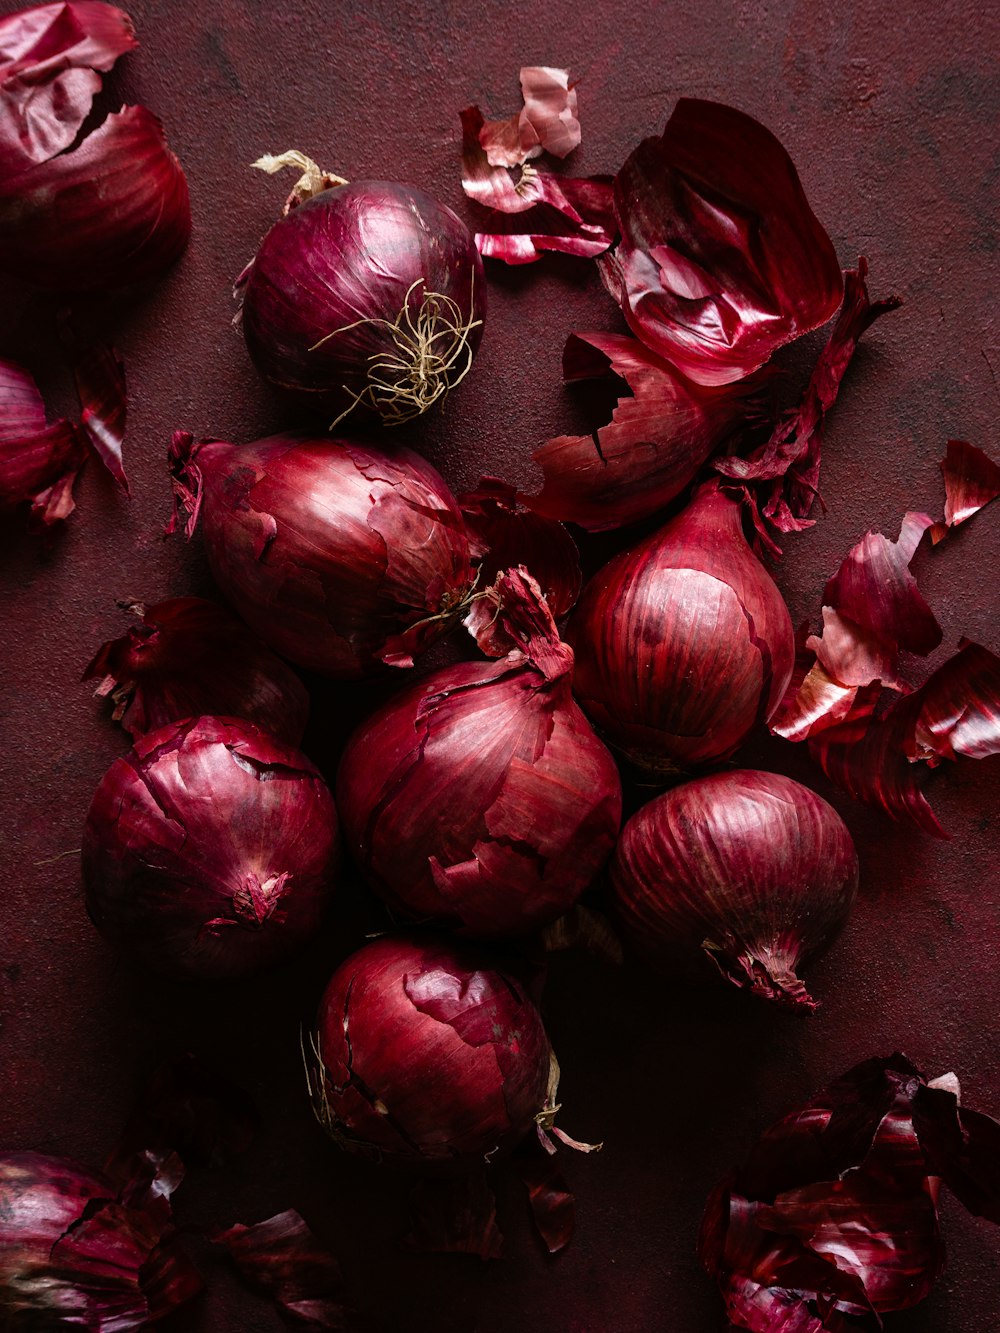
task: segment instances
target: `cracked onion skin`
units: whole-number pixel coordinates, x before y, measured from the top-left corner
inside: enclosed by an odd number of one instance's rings
[[[318,928],[329,899],[338,864],[339,832],[332,797],[315,767],[299,752],[245,721],[207,716],[173,723],[137,739],[131,752],[113,762],[96,790],[85,825],[82,854],[87,910],[99,931],[141,963],[170,976],[227,980],[262,971],[294,953]]]
[[[708,977],[707,959],[730,982],[776,1004],[806,1013],[817,1007],[796,972],[801,962],[822,952],[839,933],[856,898],[859,872],[857,854],[848,828],[834,809],[816,793],[787,777],[761,771],[737,770],[700,777],[671,789],[639,810],[625,825],[613,859],[611,875],[616,912],[626,937],[639,956],[676,976]]]
[[[266,235],[249,270],[244,291],[241,320],[247,347],[256,368],[272,385],[301,402],[333,415],[358,409],[368,418],[390,425],[418,415],[447,393],[470,364],[480,342],[486,310],[486,282],[482,261],[470,231],[455,213],[414,185],[364,180],[334,185],[290,208]],[[427,352],[456,351],[456,360],[411,400],[388,390],[372,393],[373,377],[404,386],[413,333],[406,311],[415,322],[428,293],[440,294],[455,305],[438,311]],[[441,316],[450,313],[457,328],[468,332],[453,340]],[[387,357],[400,359],[399,366],[386,370]]]
[[[534,1128],[535,1118],[546,1106],[552,1052],[539,1013],[521,980],[495,955],[430,935],[420,937],[386,936],[369,943],[342,963],[327,986],[320,1005],[314,1048],[318,1063],[312,1082],[314,1109],[323,1126],[342,1147],[402,1164],[468,1162],[511,1149]]]
[[[596,729],[637,768],[660,782],[724,762],[777,709],[791,676],[795,649],[790,615],[779,590],[744,538],[740,505],[713,482],[705,483],[685,510],[644,541],[614,558],[589,581],[566,633],[576,655],[574,692]]]

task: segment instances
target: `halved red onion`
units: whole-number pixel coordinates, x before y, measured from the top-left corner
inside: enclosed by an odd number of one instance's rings
[[[844,286],[833,244],[811,211],[788,153],[769,131],[745,113],[719,103],[682,97],[677,104],[661,137],[647,139],[631,154],[615,178],[614,201],[622,241],[599,262],[603,278],[634,332],[648,347],[699,384],[718,385],[741,379],[765,363],[779,347],[826,322],[838,310]]]
[[[140,618],[122,637],[104,643],[86,668],[82,679],[98,679],[96,694],[114,699],[114,717],[135,737],[183,719],[206,714],[239,717],[256,724],[276,738],[296,746],[302,741],[309,709],[308,692],[290,667],[273,654],[240,620],[218,604],[202,598],[187,597],[168,600],[149,607],[137,602],[128,607]]]
[[[1000,1125],[989,1117],[959,1106],[959,1084],[952,1074],[930,1081],[902,1055],[863,1062],[763,1133],[744,1165],[711,1194],[702,1223],[699,1250],[703,1264],[718,1284],[732,1325],[756,1333],[815,1333],[852,1328],[880,1329],[881,1315],[914,1307],[929,1294],[945,1263],[937,1201],[942,1177],[970,1210],[1000,1221],[1000,1176],[996,1164]],[[976,1183],[968,1178],[973,1161],[987,1167]]]
[[[347,959],[334,973],[320,1004],[314,1050],[317,1062],[310,1078],[315,1111],[322,1124],[341,1147],[403,1163],[471,1161],[511,1150],[547,1115],[551,1052],[541,1018],[522,981],[497,958],[431,936],[378,938]]]
[[[176,432],[170,452],[176,510],[167,530],[173,531],[184,513],[189,537],[201,516],[212,573],[226,597],[264,641],[297,664],[342,678],[359,677],[383,663],[406,665],[458,619],[474,584],[469,542],[462,516],[444,480],[428,462],[402,447],[389,454],[364,442],[286,433],[239,447],[211,439],[197,444],[187,432]]]
[[[767,772],[736,770],[702,777],[674,788],[641,808],[624,826],[612,864],[615,907],[627,938],[639,954],[679,979],[708,975],[707,958],[725,979],[767,1000],[804,1012],[817,1007],[797,974],[802,962],[826,949],[844,924],[858,888],[858,859],[849,831],[835,810],[812,791],[789,778]]]
[[[310,160],[295,152],[261,159],[256,165],[269,172],[291,164],[305,172],[282,216],[263,240],[253,261],[237,282],[242,289],[241,321],[249,352],[260,373],[274,385],[340,420],[356,409],[390,426],[413,419],[445,397],[467,374],[481,338],[486,309],[486,285],[480,257],[463,221],[416,186],[380,181],[344,181],[321,172]]]
[[[498,605],[485,612],[507,636],[500,662],[462,664],[434,673],[392,700],[356,731],[343,756],[337,779],[337,801],[349,847],[372,887],[409,918],[440,923],[480,939],[520,935],[556,919],[570,907],[598,873],[613,845],[621,815],[621,791],[616,765],[571,697],[572,653],[561,641],[544,601],[522,572],[512,570],[497,582]]]
[[[121,1333],[147,1327],[197,1294],[203,1284],[188,1258],[175,1247],[169,1197],[179,1177],[170,1173],[177,1159],[154,1177],[146,1194],[134,1182],[123,1189],[104,1175],[68,1159],[29,1152],[0,1154],[0,1314],[7,1329],[82,1329]]]
[[[187,245],[191,225],[188,186],[180,165],[168,146],[159,120],[143,106],[132,106],[111,115],[78,146],[0,181],[0,268],[40,287],[79,292],[129,287],[158,275],[179,257]]]
[[[683,513],[641,543],[611,560],[586,586],[570,623],[568,637],[576,653],[574,692],[599,733],[642,770],[660,779],[726,760],[776,710],[791,675],[795,652],[791,620],[781,594],[743,536],[740,505],[711,482],[702,487]]]
[[[75,508],[72,492],[75,480],[87,457],[87,451],[77,427],[64,418],[47,425],[45,407],[32,376],[17,363],[0,359],[0,510],[8,510],[30,503],[32,518],[47,526],[66,518]]]
[[[695,385],[633,337],[604,333],[570,334],[563,355],[564,380],[573,382],[613,372],[624,379],[632,395],[620,397],[611,422],[589,435],[554,437],[539,447],[532,456],[545,477],[541,493],[523,498],[535,512],[597,532],[634,522],[663,508],[687,486],[703,463],[728,436],[760,413],[760,384],[750,381],[714,389]]]
[[[0,19],[0,182],[69,148],[91,108],[92,98],[102,85],[101,73],[109,71],[121,55],[138,47],[130,17],[114,6],[94,0],[57,1],[17,11]]]
[[[100,931],[140,963],[172,975],[222,979],[258,972],[288,957],[317,930],[329,899],[338,862],[337,821],[332,799],[319,773],[303,755],[244,721],[203,717],[170,724],[137,740],[132,751],[112,764],[95,792],[83,835],[83,867],[88,912]]]

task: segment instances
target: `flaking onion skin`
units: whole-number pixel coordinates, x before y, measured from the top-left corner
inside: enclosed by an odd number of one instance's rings
[[[586,585],[566,635],[576,654],[574,693],[599,732],[634,765],[656,780],[666,780],[725,761],[776,710],[789,681],[794,661],[794,638],[789,612],[778,589],[742,534],[741,506],[711,482],[703,486],[686,509],[647,539],[611,560]]]
[[[707,958],[728,981],[774,1003],[805,1012],[816,1007],[796,972],[801,962],[823,951],[840,931],[852,907],[858,887],[858,858],[850,833],[837,812],[814,792],[789,778],[767,772],[737,770],[700,777],[671,789],[639,810],[625,825],[612,862],[613,901],[625,936],[638,954],[674,975],[708,976]]]
[[[333,1138],[345,1148],[398,1163],[446,1163],[491,1158],[512,1148],[531,1131],[547,1100],[552,1053],[540,1016],[522,981],[498,956],[432,936],[384,936],[364,946],[340,965],[326,988],[319,1009],[311,1084],[316,1115]]]

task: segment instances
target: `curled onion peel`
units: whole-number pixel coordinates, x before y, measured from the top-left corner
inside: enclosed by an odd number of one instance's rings
[[[783,597],[743,536],[740,505],[711,482],[703,486],[685,510],[651,537],[613,559],[589,581],[570,622],[568,638],[576,654],[574,692],[599,733],[639,768],[660,780],[726,760],[778,707],[791,675],[795,652],[791,622]]]
[[[389,454],[365,442],[304,435],[279,435],[244,446],[209,440],[196,443],[188,432],[175,432],[170,454],[176,507],[167,531],[174,530],[183,516],[188,537],[201,518],[211,571],[228,601],[265,642],[296,664],[344,679],[371,673],[382,663],[404,666],[459,619],[475,584],[468,535],[460,512],[444,480],[424,459],[401,447]]]
[[[677,974],[694,973],[701,959],[709,958],[726,980],[762,998],[805,1013],[817,1007],[797,973],[801,962],[822,951],[839,932],[852,906],[858,886],[858,859],[851,836],[837,813],[819,796],[791,779],[771,773],[737,770],[701,777],[672,789],[640,809],[625,825],[612,864],[615,907],[629,942],[647,959]]]
[[[204,717],[173,723],[136,740],[133,751],[113,763],[99,785],[88,814],[83,838],[83,867],[88,911],[98,930],[141,962],[171,975],[217,979],[247,975],[278,963],[302,945],[318,928],[329,898],[338,860],[338,829],[332,799],[321,777],[305,757],[248,723],[232,719]]]
[[[480,258],[471,235],[457,216],[417,187],[382,181],[349,182],[324,172],[300,152],[262,157],[254,166],[270,173],[291,166],[303,172],[278,222],[268,232],[251,264],[236,284],[242,292],[241,322],[249,352],[260,373],[278,388],[335,415],[334,426],[355,410],[393,426],[421,415],[455,388],[470,370],[481,337],[486,308],[486,287]]]
[[[343,1148],[399,1163],[473,1163],[511,1150],[535,1128],[547,1144],[549,1132],[572,1144],[553,1124],[558,1071],[540,1017],[521,980],[498,959],[432,936],[378,938],[347,959],[334,973],[321,1002],[309,1066],[309,1086],[318,1120]]]
[[[476,622],[488,625],[486,648],[501,659],[490,663],[465,663],[436,672],[392,700],[359,728],[345,750],[338,774],[337,799],[348,846],[372,887],[408,917],[452,927],[479,939],[518,936],[559,918],[589,885],[611,852],[621,816],[621,788],[615,763],[571,697],[572,651],[562,642],[538,588],[522,569],[508,571],[475,607]]]

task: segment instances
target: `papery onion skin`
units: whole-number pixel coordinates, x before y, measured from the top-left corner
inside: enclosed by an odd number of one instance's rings
[[[727,759],[778,707],[790,678],[796,652],[789,613],[780,592],[743,537],[740,505],[708,482],[680,515],[640,544],[612,559],[586,586],[566,634],[577,656],[573,691],[600,734],[640,769],[660,780]]]
[[[301,743],[309,711],[308,693],[294,671],[267,649],[243,623],[219,604],[197,597],[174,598],[149,607],[136,603],[130,607],[141,619],[122,636],[103,644],[86,668],[83,679],[98,679],[97,695],[111,695],[115,703],[114,717],[135,737],[189,717],[206,714],[234,716],[250,721],[292,746]]]
[[[348,846],[374,889],[408,918],[449,926],[466,935],[485,939],[519,936],[556,919],[569,909],[602,867],[614,843],[621,816],[621,786],[614,761],[571,696],[572,656],[551,626],[552,663],[536,665],[528,643],[494,663],[466,663],[438,671],[389,702],[357,730],[344,753],[338,774],[337,799]]]
[[[639,810],[624,826],[612,864],[615,906],[626,937],[639,954],[676,977],[707,975],[706,955],[728,981],[778,1004],[804,1012],[816,1007],[796,973],[800,962],[822,951],[841,929],[854,901],[858,885],[858,859],[849,831],[835,810],[819,796],[788,777],[758,771],[736,770],[700,777],[669,790]]]
[[[99,785],[89,811],[83,836],[83,868],[88,912],[99,930],[136,960],[168,975],[214,979],[246,976],[278,963],[299,948],[318,929],[331,892],[338,862],[338,826],[332,799],[319,773],[305,757],[245,721],[204,717],[172,724],[138,739],[131,752],[113,763]]]
[[[264,239],[249,270],[243,294],[242,323],[248,349],[259,372],[272,384],[323,412],[339,415],[357,410],[390,425],[415,417],[448,393],[470,366],[480,341],[486,309],[486,284],[481,260],[470,232],[456,215],[416,186],[380,181],[357,181],[328,188],[290,209]],[[422,343],[413,325],[422,312],[432,323],[433,344]],[[420,350],[453,358],[450,365],[433,368],[419,362]],[[399,389],[373,389],[379,378]],[[386,358],[401,358],[401,366],[388,368]]]
[[[0,1154],[0,1319],[5,1329],[86,1329],[101,1333],[123,1333],[146,1326],[195,1294],[200,1283],[185,1259],[175,1256],[160,1242],[170,1238],[170,1214],[162,1197],[147,1208],[120,1201],[119,1189],[104,1176],[70,1160],[29,1152]]]
[[[551,1052],[541,1019],[522,982],[496,958],[431,936],[379,938],[348,958],[335,972],[321,1000],[315,1046],[319,1065],[313,1079],[314,1105],[321,1121],[341,1146],[401,1163],[442,1163],[477,1159],[513,1148],[531,1129],[546,1100]]]
[[[218,441],[193,442],[190,435],[177,431],[170,454],[178,510],[186,510],[188,536],[201,516],[211,571],[228,601],[267,644],[298,665],[344,679],[370,674],[384,661],[403,666],[450,627],[475,583],[463,518],[443,478],[421,457],[401,447],[389,455],[369,444],[326,436],[280,435],[239,447]]]
[[[133,106],[111,115],[74,150],[33,167],[0,185],[0,268],[45,289],[84,292],[130,287],[156,278],[177,260],[188,244],[191,226],[187,181],[175,155],[169,149],[159,120],[143,106]]]

